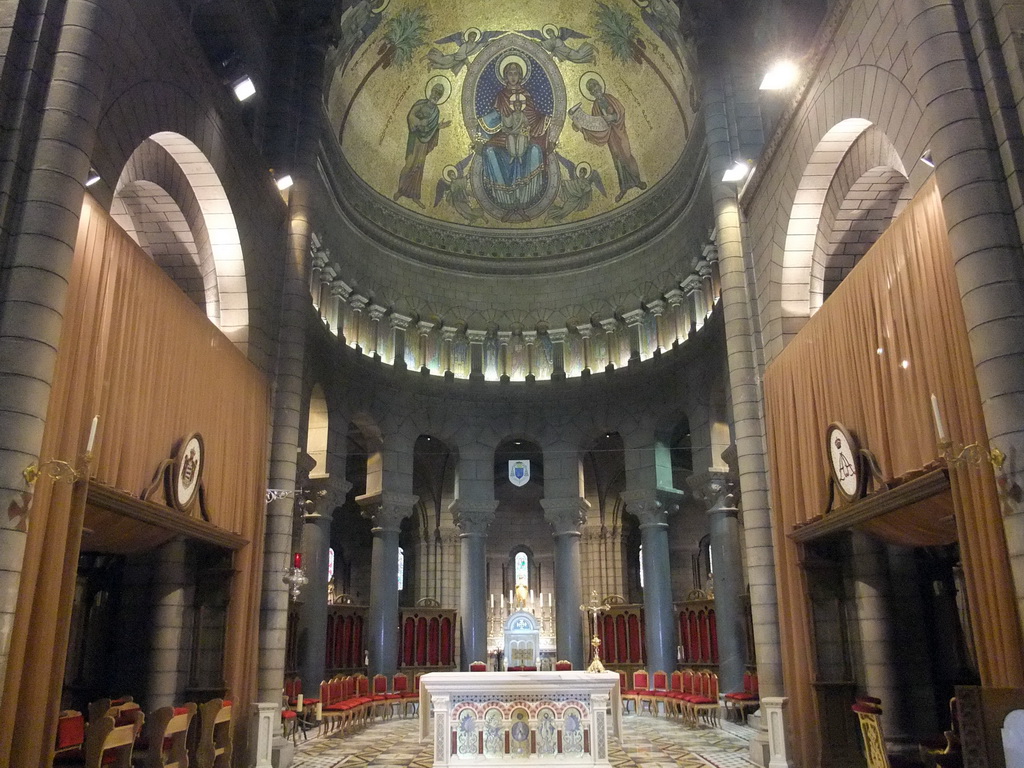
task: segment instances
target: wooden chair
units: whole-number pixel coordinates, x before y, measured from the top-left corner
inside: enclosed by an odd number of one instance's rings
[[[759,708],[758,675],[754,672],[746,671],[743,678],[744,690],[740,692],[728,693],[724,695],[724,701],[727,717],[730,712],[735,712],[737,722],[745,722],[748,712],[752,712]]]
[[[70,762],[81,762],[84,758],[84,745],[86,729],[85,717],[80,711],[68,710],[60,713],[58,723],[57,734],[54,752],[54,759],[58,765]]]
[[[136,739],[142,728],[145,719],[141,710],[135,709],[126,714],[126,723],[119,726],[115,724],[115,717],[105,714],[89,724],[85,734],[83,768],[132,768],[132,753]]]
[[[944,732],[942,737],[933,740],[921,742],[919,746],[919,752],[923,763],[927,766],[936,766],[942,768],[963,768],[963,752],[960,740],[959,717],[959,711],[956,696],[949,700],[950,728]]]
[[[860,728],[864,753],[868,768],[909,768],[920,765],[898,755],[890,755],[887,750],[881,723],[882,708],[876,704],[880,700],[870,697],[863,697],[852,705],[852,710],[857,716]]]
[[[474,672],[483,672],[487,671],[487,666],[486,662],[480,661],[475,661],[470,663],[469,667],[469,671]]]
[[[650,677],[650,684],[647,690],[642,691],[638,689],[638,698],[640,706],[638,709],[638,715],[645,703],[649,712],[653,715],[658,715],[658,702],[662,700],[667,689],[668,683],[668,677],[665,671],[656,671]]]
[[[573,669],[573,665],[571,661],[567,660],[556,660],[554,667],[555,671],[570,671]]]
[[[199,740],[196,752],[196,763],[199,768],[230,768],[232,756],[232,735],[231,730],[232,708],[231,702],[220,699],[213,699],[199,706],[200,725]]]
[[[716,673],[703,671],[699,673],[700,687],[700,695],[689,699],[689,704],[692,715],[692,723],[698,726],[701,720],[712,727],[717,727],[719,706],[718,697],[718,677]]]
[[[197,710],[195,703],[188,703],[180,707],[164,707],[153,712],[147,720],[145,750],[135,753],[135,762],[147,768],[188,768],[189,762],[187,747],[188,730]]]
[[[648,673],[644,670],[637,670],[633,672],[632,681],[632,687],[622,691],[621,696],[624,710],[628,708],[628,702],[633,702],[634,713],[639,714],[639,706],[640,696],[647,691],[649,680]]]

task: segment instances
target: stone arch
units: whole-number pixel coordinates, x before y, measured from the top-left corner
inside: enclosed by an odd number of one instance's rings
[[[201,149],[186,137],[172,131],[162,131],[153,134],[139,144],[126,161],[116,184],[111,212],[115,219],[234,343],[245,352],[248,343],[249,315],[246,273],[238,230],[232,208],[218,174]]]
[[[814,247],[810,275],[809,310],[813,314],[887,227],[897,211],[908,200],[907,177],[902,160],[886,134],[874,126],[870,126],[855,139],[837,167],[825,196]]]

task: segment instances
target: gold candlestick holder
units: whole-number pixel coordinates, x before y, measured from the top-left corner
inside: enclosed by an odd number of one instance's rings
[[[600,648],[601,642],[598,636],[598,616],[603,612],[609,610],[611,606],[606,602],[602,603],[599,598],[596,590],[592,590],[590,604],[580,605],[580,610],[587,612],[591,618],[593,627],[591,640],[592,652],[592,661],[587,670],[589,672],[602,672],[606,671],[600,659]]]

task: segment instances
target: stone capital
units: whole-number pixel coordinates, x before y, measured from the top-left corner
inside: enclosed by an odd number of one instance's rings
[[[662,315],[665,310],[665,302],[659,298],[646,303],[648,309],[655,317]]]
[[[466,499],[456,499],[448,506],[455,524],[459,529],[462,536],[477,535],[481,536],[486,535],[487,529],[494,518],[494,514],[498,503],[495,499],[470,500]]]
[[[379,322],[387,313],[387,308],[383,306],[375,304],[371,304],[368,309],[368,314],[371,320]]]
[[[619,322],[616,318],[612,317],[600,321],[600,325],[606,334],[614,334],[617,330],[619,326]]]
[[[687,482],[696,497],[704,502],[709,512],[735,510],[739,492],[737,477],[727,468],[717,468],[713,467],[704,472],[696,473],[688,478]]]
[[[591,336],[594,329],[591,324],[583,324],[576,326],[576,328],[580,336],[584,339],[589,339]]]
[[[626,505],[627,511],[636,516],[639,520],[641,528],[649,526],[668,526],[668,514],[677,510],[682,497],[678,491],[662,489],[640,489],[621,492],[620,497]]]
[[[389,317],[390,323],[393,328],[404,331],[407,330],[412,321],[411,317],[401,315],[393,312]]]
[[[327,263],[321,268],[320,281],[321,283],[332,284],[337,277],[337,271],[332,263]]]
[[[361,313],[366,308],[369,303],[369,299],[366,297],[359,294],[353,294],[348,297],[348,302],[354,311]]]
[[[454,341],[454,339],[458,332],[458,328],[450,326],[443,326],[441,330],[442,332],[442,338],[444,342],[450,342]]]
[[[538,335],[537,331],[524,331],[522,335],[525,342],[528,346],[532,346],[536,341],[537,335]]]
[[[630,328],[641,324],[646,313],[645,309],[636,309],[622,314],[623,319]]]
[[[687,295],[691,295],[702,289],[702,281],[698,273],[693,273],[681,282],[681,287]]]
[[[696,272],[704,279],[712,277],[712,266],[707,260],[701,259],[696,263],[695,268]]]
[[[563,343],[568,333],[568,329],[563,327],[564,328],[552,329],[548,331],[548,335],[553,343]]]
[[[435,326],[434,322],[422,320],[417,323],[417,327],[421,336],[425,336],[434,330]]]
[[[553,526],[553,535],[574,534],[579,534],[581,527],[586,523],[586,514],[590,507],[590,503],[582,497],[568,497],[570,498],[540,499],[545,519]]]
[[[352,288],[342,280],[336,279],[331,284],[331,295],[347,301],[348,296],[352,293]]]
[[[470,329],[471,330],[467,330],[467,336],[471,344],[483,344],[487,336],[487,331]]]
[[[414,505],[419,501],[419,497],[415,495],[385,491],[378,494],[362,496],[355,499],[361,508],[363,517],[372,521],[375,533],[379,531],[398,533],[403,519],[412,513]]]
[[[677,307],[682,303],[684,296],[682,290],[679,288],[673,288],[665,293],[665,298],[671,307]]]

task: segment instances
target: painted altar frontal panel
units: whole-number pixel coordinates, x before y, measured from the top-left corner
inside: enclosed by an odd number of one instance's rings
[[[434,766],[483,766],[499,761],[528,760],[531,765],[570,766],[609,765],[608,739],[618,735],[621,718],[617,675],[613,673],[559,672],[518,673],[432,673],[421,677],[420,724],[421,741],[432,738],[434,745]]]
[[[376,193],[398,205],[438,220],[481,228],[536,228],[583,220],[628,204],[662,179],[677,162],[693,127],[699,95],[692,41],[677,4],[669,0],[525,0],[506,4],[489,0],[361,0],[338,17],[327,61],[325,96],[330,122],[350,166]]]

